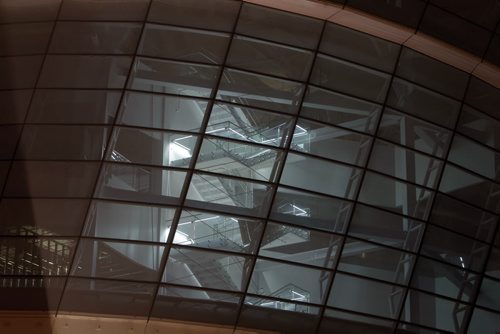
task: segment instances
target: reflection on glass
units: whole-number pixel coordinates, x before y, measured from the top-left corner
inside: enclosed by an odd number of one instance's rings
[[[329,334],[341,328],[345,329],[350,333],[386,334],[392,332],[392,328],[394,327],[394,322],[373,317],[330,309],[326,309],[322,319],[321,325],[318,332],[320,334]]]
[[[162,93],[166,93],[202,97],[210,97],[215,84],[219,69],[214,66],[194,64],[154,59],[138,58],[135,62],[131,76],[129,87],[134,89]]]
[[[482,143],[488,146],[496,149],[500,149],[500,121],[499,121],[464,104],[457,127],[457,131]]]
[[[251,262],[250,258],[246,257],[196,249],[189,247],[173,247],[170,252],[169,257],[163,277],[164,282],[198,287],[202,287],[220,289],[232,291],[239,291],[244,288],[247,280],[248,267]]]
[[[43,60],[43,55],[38,55],[36,56],[26,56],[4,57],[0,57],[0,73],[3,73],[0,77],[0,89],[26,89],[35,87],[37,73],[39,73]],[[43,82],[39,81],[40,85]]]
[[[2,42],[2,48],[0,51],[0,56],[10,56],[36,54],[44,54],[48,43],[53,26],[53,22],[41,22],[39,23],[30,23],[8,24],[0,26],[0,39]],[[2,4],[2,17],[0,20],[5,17],[5,4]],[[25,6],[22,11],[22,13],[32,8],[32,6]]]
[[[478,333],[476,334],[492,332],[493,333],[499,329],[500,317],[500,313],[494,313],[490,311],[484,310],[478,307],[475,307],[470,323],[468,327],[469,333]]]
[[[286,140],[289,135],[292,125],[293,118],[285,115],[263,111],[258,109],[250,108],[229,104],[215,103],[212,109],[206,132],[211,135],[242,140],[250,142],[280,147],[285,146]]]
[[[25,118],[26,113],[31,99],[32,91],[30,88],[25,90],[14,90],[0,91],[0,99],[2,102],[2,113],[0,113],[0,124],[23,123]]]
[[[3,145],[0,145],[0,160],[11,160],[16,150],[17,142],[18,144],[18,139],[21,134],[22,130],[22,125],[0,125],[0,141]]]
[[[169,234],[170,229],[176,210],[175,208],[162,207],[156,206],[135,204],[106,201],[93,201],[83,232],[83,235],[91,237],[110,238],[147,241],[154,242],[166,242]]]
[[[263,221],[220,214],[188,210],[190,211],[183,211],[178,223],[173,242],[175,244],[218,249],[244,253],[255,253],[263,228]]]

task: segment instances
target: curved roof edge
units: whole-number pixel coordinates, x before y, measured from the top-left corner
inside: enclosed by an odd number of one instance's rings
[[[461,49],[440,40],[407,27],[361,11],[333,3],[310,0],[242,0],[245,2],[285,11],[332,22],[377,37],[402,45],[466,72],[500,89],[500,67],[486,61]]]

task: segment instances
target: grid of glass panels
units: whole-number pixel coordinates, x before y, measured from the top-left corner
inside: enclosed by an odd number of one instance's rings
[[[23,33],[24,43],[7,44],[8,56],[0,57],[0,66],[8,66],[11,79],[1,79],[0,147],[0,289],[5,296],[0,303],[3,309],[39,309],[60,312],[118,314],[138,317],[211,322],[234,328],[326,333],[341,326],[352,331],[417,333],[498,330],[500,315],[500,236],[497,225],[500,210],[499,141],[498,90],[475,78],[407,48],[330,23],[233,0],[120,0],[124,6],[110,10],[111,1],[44,0],[44,11],[20,13],[11,8],[16,21],[0,26],[2,34]]]

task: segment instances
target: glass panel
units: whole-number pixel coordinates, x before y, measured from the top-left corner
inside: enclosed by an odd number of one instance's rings
[[[295,132],[292,140],[291,149],[327,158],[361,166],[365,165],[371,142],[371,137],[344,130],[340,128],[332,127],[318,123],[299,119],[296,125]]]
[[[307,80],[314,55],[312,52],[245,37],[241,36],[235,36],[232,41],[230,50],[226,64],[229,66],[281,77],[303,81]]]
[[[448,160],[476,173],[496,181],[500,181],[500,175],[499,171],[500,161],[500,154],[486,147],[476,143],[459,135],[455,135],[449,154]]]
[[[279,187],[275,196],[270,218],[272,219],[306,227],[310,227],[327,231],[332,232],[344,233],[352,210],[352,203],[338,199],[305,192],[288,189],[284,187]]]
[[[255,253],[257,249],[264,226],[264,222],[259,220],[250,219],[205,212],[195,211],[183,211],[178,223],[173,242],[176,244],[193,246],[198,247],[211,248],[243,253]]]
[[[211,135],[242,140],[250,142],[280,147],[285,146],[287,138],[292,127],[293,118],[285,115],[267,112],[256,109],[243,107],[229,104],[215,103],[212,109],[206,132]]]
[[[53,22],[42,22],[40,23],[29,23],[0,25],[0,39],[2,42],[2,48],[0,51],[0,56],[17,55],[44,54],[49,40],[53,25]],[[34,4],[32,4],[22,9],[24,11],[30,10]],[[2,12],[4,9],[7,3],[2,3]],[[2,21],[2,17],[0,17],[0,21]]]
[[[240,299],[239,294],[216,292],[207,290],[183,288],[166,286],[161,285],[159,289],[151,315],[154,318],[162,318],[189,321],[194,321],[205,323],[213,323],[218,325],[218,327],[228,325],[232,327],[236,321],[238,306]]]
[[[138,93],[127,92],[122,103],[122,113],[120,123],[124,124],[144,127],[198,132],[204,117],[208,103],[208,101],[154,94]]]
[[[364,316],[357,314],[328,309],[326,309],[322,319],[322,322],[318,332],[320,334],[328,334],[336,332],[340,327],[347,333],[360,333],[383,334],[393,333],[394,322],[388,320],[384,320],[377,318]]]
[[[2,217],[2,224],[0,224],[0,234],[5,235],[46,235],[79,236],[83,221],[87,212],[89,202],[87,200],[69,199],[11,199],[3,198],[0,204],[0,217]]]
[[[107,161],[128,162],[142,164],[177,167],[184,168],[189,167],[193,150],[197,140],[197,136],[188,135],[162,131],[153,131],[149,130],[119,127],[115,127],[112,140],[111,148],[109,151]]]
[[[492,211],[499,212],[500,208],[498,204],[500,200],[499,195],[500,185],[474,175],[468,173],[463,170],[448,164],[447,164],[444,170],[439,190],[467,202]]]
[[[49,50],[50,53],[82,53],[111,54],[130,54],[135,52],[141,31],[141,25],[136,23],[88,22],[58,22],[53,33]]]
[[[395,78],[392,83],[387,103],[390,106],[424,119],[449,128],[453,128],[455,124],[460,107],[460,102],[435,93],[427,89],[397,78]]]
[[[400,322],[397,330],[396,331],[397,334],[415,333],[416,334],[443,334],[444,332],[437,330],[435,330],[405,323],[401,322]]]
[[[340,197],[351,198],[355,196],[360,180],[361,170],[339,164],[297,154],[289,152],[280,181],[281,184],[293,186],[299,188],[318,192]]]
[[[45,160],[100,160],[104,152],[109,134],[109,127],[91,126],[79,126],[73,125],[69,126],[61,125],[26,125],[23,132],[16,155],[16,159]]]
[[[268,222],[263,238],[260,245],[259,255],[294,262],[328,268],[333,268],[336,263],[339,249],[342,243],[342,237],[326,233],[309,230],[292,226]]]
[[[476,274],[459,269],[455,267],[421,257],[420,256],[416,265],[412,279],[411,286],[415,288],[467,302],[469,302],[473,299],[480,280]]]
[[[498,117],[498,109],[497,107],[500,103],[500,95],[497,88],[485,82],[478,78],[472,77],[468,88],[465,100],[466,103],[483,112],[484,112],[493,117]]]
[[[24,121],[26,112],[31,99],[32,90],[9,90],[7,91],[0,91],[0,101],[2,101],[2,111],[0,114],[0,124],[19,123],[23,123]]]
[[[158,272],[164,248],[163,246],[148,244],[117,242],[87,239],[81,239],[75,257],[72,269],[71,274],[77,276],[104,277],[103,278],[151,281],[157,280],[158,276]]]
[[[257,107],[289,113],[297,113],[302,95],[303,85],[299,83],[277,79],[261,75],[253,74],[235,70],[227,69],[223,73],[217,94],[218,99],[243,105]]]
[[[142,40],[138,52],[139,54],[154,57],[166,58],[197,62],[219,64],[223,62],[226,50],[229,40],[229,35],[224,33],[213,32],[177,27],[152,24],[146,24]]]
[[[331,273],[325,270],[313,269],[295,265],[260,259],[258,259],[255,266],[248,289],[248,293],[284,299],[293,301],[319,304],[323,302],[326,292],[325,290],[330,281]],[[318,281],[321,287],[318,290]]]
[[[378,105],[337,93],[314,87],[315,86],[308,86],[302,107],[300,115],[306,117],[331,124],[340,126],[346,128],[369,133],[374,133],[375,129],[381,109]]]
[[[456,333],[460,332],[463,327],[463,322],[469,307],[456,301],[452,301],[434,296],[424,293],[410,290],[408,294],[402,314],[402,320],[426,326],[449,331]],[[457,307],[461,309],[461,312],[455,312]]]
[[[105,314],[124,315],[140,317],[147,317],[153,300],[156,289],[156,284],[138,283],[124,282],[108,280],[98,280],[74,278],[69,278],[61,303],[59,310],[60,313],[70,312],[73,313],[80,312],[86,314]]]
[[[2,12],[0,16],[0,23],[32,21],[46,21],[55,20],[57,15],[61,0],[42,0],[34,2],[30,0],[19,0],[15,1],[2,1]]]
[[[383,138],[401,145],[403,145],[422,152],[436,156],[440,158],[444,158],[451,138],[451,133],[447,130],[409,116],[388,108],[387,107],[384,111],[377,135]]]
[[[6,180],[7,174],[10,166],[10,162],[6,162],[0,161],[0,187],[4,188],[3,187]]]
[[[368,168],[375,170],[382,173],[424,186],[431,188],[435,188],[442,168],[442,161],[429,157],[380,140],[376,140],[375,144],[373,147],[368,166]]]
[[[479,334],[491,332],[492,333],[498,332],[500,329],[500,314],[487,311],[476,307],[475,309],[468,327],[468,333],[475,334]]]
[[[114,20],[133,21],[142,21],[144,20],[149,2],[148,0],[101,0],[97,1],[89,0],[64,0],[59,18],[67,20],[106,20],[110,21]]]
[[[458,69],[409,48],[404,47],[402,51],[396,71],[396,75],[404,78],[421,85],[436,90],[460,100],[463,98],[466,89],[468,78],[468,74]]]
[[[273,9],[261,6],[257,6],[245,3],[242,8],[236,31],[243,34],[256,37],[271,40],[280,43],[290,44],[300,47],[312,49],[316,48],[320,35],[322,27],[322,21],[304,16]]]
[[[486,115],[464,104],[456,131],[458,131],[484,144],[496,149],[500,149],[500,121]]]
[[[376,242],[390,246],[401,248],[408,251],[416,252],[420,244],[421,239],[423,235],[424,224],[415,220],[405,217],[359,204],[357,204],[349,227],[348,235]]]
[[[135,89],[156,92],[203,97],[211,97],[212,90],[215,85],[219,69],[216,67],[205,65],[200,65],[162,60],[158,60],[138,58],[134,64],[129,87]]]
[[[123,164],[111,163],[106,163],[103,167],[96,192],[96,196],[101,198],[120,199],[132,201],[147,202],[163,204],[178,204],[180,201],[180,196],[187,172],[174,171],[166,169],[144,166],[135,166]]]
[[[409,278],[415,259],[414,255],[394,250],[377,245],[348,238],[345,242],[337,269],[343,271],[369,277],[388,281],[392,283],[402,284],[406,284]]]
[[[426,231],[421,250],[422,253],[429,256],[455,265],[464,268],[481,272],[488,253],[488,245],[459,235],[428,224]]]
[[[16,275],[30,276],[34,275],[53,276],[67,276],[70,264],[72,259],[75,239],[64,239],[45,237],[36,238],[16,236],[18,237],[8,237],[0,238],[0,256],[2,260],[0,267],[3,276]]]
[[[500,279],[500,248],[493,247],[492,246],[491,251],[485,272],[485,274],[486,274],[493,277],[497,279]]]
[[[3,310],[10,310],[18,312],[22,310],[28,311],[51,311],[56,312],[59,305],[59,301],[62,295],[66,279],[61,277],[42,277],[38,278],[32,277],[28,279],[22,277],[2,277],[0,280],[0,294],[3,296],[0,300],[0,308]],[[20,321],[26,323],[24,319]],[[43,326],[37,330],[42,330]]]
[[[434,202],[433,209],[430,219],[431,222],[449,229],[469,236],[473,238],[488,242],[494,237],[494,231],[498,218],[498,216],[491,214],[444,195],[438,194]]]
[[[398,181],[370,172],[366,172],[365,178],[360,192],[359,199],[362,202],[387,209],[399,213],[420,219],[426,219],[429,213],[433,195],[431,191],[413,185]]]
[[[328,301],[328,306],[336,307],[353,311],[391,318],[397,318],[399,310],[403,297],[404,288],[400,287],[365,279],[359,278],[353,276],[336,273],[331,292]]]
[[[350,63],[331,57],[323,55],[318,55],[315,63],[311,77],[311,83],[324,87],[377,102],[383,102],[390,82],[390,76],[384,73]]]
[[[43,88],[121,88],[125,85],[127,74],[129,70],[132,58],[124,56],[80,56],[58,55],[48,55],[45,60],[43,69],[40,76],[39,82],[39,86]]]
[[[397,22],[408,27],[416,28],[419,24],[419,20],[425,9],[425,4],[420,1],[402,0],[396,2],[388,1],[376,2],[368,0],[350,0],[348,5],[361,10],[370,13],[375,16],[384,18],[388,20]]]
[[[272,188],[270,185],[253,182],[248,182],[221,176],[214,176],[206,174],[195,173],[192,178],[186,200],[186,205],[201,209],[219,210],[225,212],[235,214],[243,214],[252,216],[263,217],[267,215]]]
[[[40,55],[38,56],[28,56],[6,57],[0,57],[0,73],[3,73],[0,77],[0,89],[20,89],[33,88],[37,79],[37,75],[39,72],[44,57]]]
[[[399,52],[399,45],[349,28],[334,24],[328,23],[323,34],[323,38],[320,47],[320,51],[328,54],[334,56],[388,72],[392,72]]]
[[[484,277],[482,281],[480,290],[478,295],[477,304],[500,312],[500,301],[498,298],[498,292],[500,288],[500,281],[495,280]]]
[[[34,95],[27,121],[30,123],[62,123],[97,124],[109,124],[113,123],[118,105],[121,97],[121,92],[115,91],[93,90],[37,90]]]
[[[201,170],[264,181],[274,182],[277,174],[277,168],[280,164],[282,157],[281,152],[273,149],[214,138],[206,138],[204,140],[197,159],[195,168]]]
[[[2,143],[0,146],[0,160],[11,160],[14,155],[18,141],[20,135],[23,127],[20,125],[0,125],[0,143]]]
[[[320,308],[312,305],[289,302],[267,298],[246,296],[241,312],[238,323],[243,332],[247,332],[249,328],[265,330],[258,333],[288,333],[292,334],[313,333],[315,332],[319,318]],[[236,328],[236,333],[241,332]]]
[[[240,3],[230,0],[205,0],[201,2],[197,0],[153,0],[149,14],[148,21],[158,22],[176,25],[218,30],[229,31],[233,29]]]
[[[170,228],[176,212],[175,208],[162,207],[156,206],[114,202],[102,201],[93,201],[83,232],[83,235],[91,237],[110,238],[147,241],[154,242],[166,242],[169,234]]]
[[[248,266],[251,264],[251,259],[247,257],[225,254],[217,252],[205,251],[187,247],[172,247],[163,277],[163,282],[200,287],[213,288],[234,291],[239,291],[244,289],[247,279]]]
[[[100,164],[96,162],[59,162],[55,161],[51,162],[37,161],[14,161],[4,191],[4,196],[19,197],[90,197]]]

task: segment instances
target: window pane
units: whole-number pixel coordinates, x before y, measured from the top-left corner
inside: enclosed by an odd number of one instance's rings
[[[79,126],[73,125],[69,126],[59,125],[26,125],[24,129],[16,156],[17,159],[40,160],[100,160],[104,152],[106,146],[109,133],[109,127],[91,126]]]
[[[496,149],[500,149],[500,121],[486,115],[464,104],[456,131],[458,131],[484,144]]]
[[[40,23],[32,23],[10,24],[0,26],[0,39],[2,42],[2,50],[0,50],[0,56],[17,55],[44,54],[49,40],[53,25],[53,22],[42,22]],[[23,8],[23,12],[32,9],[35,4],[31,4]],[[5,11],[6,2],[2,2],[2,11]]]
[[[373,70],[324,55],[318,55],[314,66],[311,78],[311,83],[327,88],[356,96],[378,102],[383,102],[390,82],[390,76],[384,73]]]
[[[148,0],[101,0],[97,1],[89,0],[64,0],[63,3],[60,15],[60,19],[71,20],[106,20],[110,21],[114,20],[133,21],[143,21],[145,17],[148,5]]]
[[[162,60],[158,60],[138,58],[134,64],[129,88],[148,91],[202,97],[210,97],[215,84],[219,69],[216,67],[205,65],[199,65]]]
[[[320,121],[350,129],[369,133],[373,133],[375,129],[381,109],[378,105],[365,101],[322,89],[312,86],[308,86],[301,110],[301,116],[311,118]]]
[[[32,90],[10,90],[6,91],[0,91],[0,99],[2,102],[2,111],[0,114],[0,124],[19,123],[23,123],[27,109],[31,99]]]
[[[318,333],[321,334],[329,334],[336,331],[340,328],[347,331],[347,333],[360,333],[383,334],[393,333],[394,323],[388,320],[383,320],[378,318],[370,317],[352,313],[344,312],[336,310],[326,309]]]
[[[68,123],[91,124],[108,124],[113,123],[121,95],[121,92],[115,91],[93,90],[37,90],[34,95],[27,121],[30,123]]]
[[[377,245],[348,238],[345,242],[339,262],[338,270],[387,281],[399,284],[406,284],[409,278],[415,259],[413,255],[383,247]]]
[[[295,82],[282,80],[260,75],[253,74],[235,70],[226,69],[223,74],[217,94],[218,99],[239,104],[279,111],[287,113],[297,113],[300,101],[302,95],[303,85]]]
[[[54,31],[49,50],[50,53],[85,53],[108,54],[130,54],[135,52],[141,30],[140,24],[133,23],[89,22],[58,22]]]
[[[43,56],[40,55],[36,56],[28,56],[6,57],[0,57],[0,73],[3,73],[0,77],[0,89],[20,89],[33,88],[37,79],[37,75],[39,72],[43,60]]]
[[[272,192],[272,187],[261,183],[251,182],[247,182],[221,176],[214,176],[207,174],[195,173],[192,178],[186,200],[186,205],[201,209],[219,210],[224,212],[236,214],[242,214],[260,217],[267,215],[270,197]]]
[[[78,236],[87,212],[89,201],[76,199],[13,199],[3,198],[0,204],[0,217],[2,217],[2,224],[0,224],[0,234],[5,235],[47,235]]]
[[[66,279],[62,277],[54,277],[50,276],[37,278],[33,277],[28,278],[22,277],[1,277],[2,286],[0,292],[2,296],[0,300],[0,306],[4,312],[10,310],[17,312],[22,311],[51,311],[56,312],[59,305],[59,301],[62,295]],[[20,320],[24,322],[27,320]]]
[[[441,171],[442,163],[440,160],[429,157],[380,140],[376,140],[375,144],[372,150],[368,167],[369,168],[388,175],[431,188],[435,188]]]
[[[106,163],[103,167],[96,192],[96,196],[101,198],[116,199],[120,199],[132,201],[147,202],[163,204],[177,204],[181,201],[179,197],[186,177],[186,173],[178,171],[146,166],[135,166],[124,164],[110,163]]]
[[[22,129],[22,125],[0,125],[0,143],[2,143],[0,146],[0,160],[11,160],[14,155],[20,134],[21,136]]]
[[[320,51],[328,54],[334,56],[362,64],[367,66],[376,68],[390,73],[394,68],[399,49],[399,45],[355,30],[331,23],[328,23],[323,34],[323,38],[320,47]]]
[[[446,153],[451,137],[450,131],[401,113],[391,109],[385,108],[377,135],[392,142],[409,147],[416,150],[442,158]]]
[[[497,332],[500,328],[500,314],[487,311],[476,307],[472,316],[468,329],[470,333],[478,334],[490,332],[492,333]]]
[[[492,246],[491,251],[485,272],[485,274],[486,274],[497,279],[500,279],[500,248],[493,247]]]
[[[429,256],[455,265],[464,268],[477,271],[481,271],[487,256],[488,250],[488,245],[484,243],[470,239],[434,226],[430,225],[427,227],[421,250],[422,253]]]
[[[359,201],[399,213],[420,219],[426,219],[429,213],[433,195],[431,191],[402,182],[370,172],[366,172],[365,178],[359,196]]]
[[[273,206],[271,212],[271,219],[302,226],[315,228],[332,232],[344,233],[352,210],[352,203],[335,198],[304,192],[288,189],[284,187],[279,187],[275,196]]]
[[[331,127],[323,124],[299,119],[296,126],[292,141],[291,149],[327,158],[361,166],[365,165],[371,142],[371,137],[362,135],[335,127]]]
[[[343,309],[391,318],[397,318],[403,295],[403,288],[387,284],[338,273],[335,276],[331,292],[328,301],[328,306],[337,307]]]
[[[219,64],[223,62],[230,35],[223,33],[213,32],[177,27],[152,24],[146,24],[140,47],[138,53],[145,56],[175,59],[197,62]]]
[[[98,162],[67,162],[19,161],[13,163],[4,192],[4,196],[19,197],[89,197],[93,189],[99,166]]]
[[[435,93],[427,89],[397,78],[395,78],[391,87],[387,103],[390,106],[411,114],[441,125],[448,128],[453,128],[460,108],[460,102]]]
[[[331,273],[323,270],[309,268],[267,260],[258,259],[255,266],[248,289],[248,293],[251,293],[266,296],[270,296],[294,301],[312,303],[318,304],[322,303],[325,297],[325,288],[330,281]],[[323,288],[318,289],[318,281]]]
[[[495,118],[498,114],[498,110],[497,107],[500,102],[500,95],[497,88],[485,82],[480,79],[473,76],[471,79],[466,95],[465,102],[471,106]]]
[[[193,150],[197,140],[197,136],[188,135],[162,131],[155,131],[140,129],[116,127],[113,136],[110,150],[107,159],[108,161],[125,162],[129,162],[141,164],[155,165],[187,168],[190,164]]]
[[[46,21],[55,20],[57,15],[58,10],[61,0],[41,0],[33,3],[31,0],[18,0],[16,1],[6,1],[2,2],[2,14],[0,17],[0,22],[4,23],[13,22],[40,21]]]
[[[204,117],[208,101],[154,94],[138,93],[127,92],[122,103],[122,113],[120,123],[130,125],[153,128],[198,132]]]
[[[183,212],[179,220],[173,241],[175,244],[218,249],[244,253],[255,253],[264,227],[264,221],[212,213],[188,210]]]
[[[342,165],[289,152],[284,168],[280,183],[286,185],[327,194],[340,197],[351,198],[355,196],[360,180],[361,170]]]
[[[238,68],[286,78],[299,80],[303,81],[307,80],[312,62],[313,56],[312,52],[245,37],[236,35],[233,39],[227,61],[227,65]]]
[[[250,264],[250,258],[208,251],[199,250],[195,248],[183,247],[172,247],[163,278],[163,282],[192,286],[221,289],[232,291],[239,291],[244,288],[247,280],[246,273],[248,272],[247,268]]]
[[[137,240],[156,242],[166,242],[176,210],[175,208],[162,207],[156,206],[135,204],[104,201],[93,201],[85,227],[83,231],[83,235],[91,237],[109,238]]]
[[[87,239],[81,239],[78,248],[72,268],[71,274],[78,276],[86,276],[107,278],[152,281],[157,280],[160,263],[164,248],[165,247],[149,244],[117,242]]]
[[[132,58],[124,56],[80,56],[58,55],[48,55],[45,60],[44,65],[39,82],[39,86],[43,88],[123,88],[126,81],[126,77],[129,70]]]
[[[336,263],[339,249],[342,243],[342,237],[322,232],[313,231],[292,226],[268,222],[259,251],[259,255],[294,262],[329,268],[333,268]]]
[[[286,138],[289,136],[292,125],[293,118],[282,114],[272,113],[256,109],[243,107],[229,104],[215,103],[212,109],[206,132],[211,135],[242,140],[246,141],[274,146],[283,147],[286,143]]]
[[[349,228],[348,234],[360,238],[404,249],[404,250],[416,252],[420,244],[421,239],[423,235],[424,224],[415,220],[410,219],[406,217],[369,207],[361,204],[357,204]]]
[[[199,155],[197,159],[195,169],[229,175],[258,180],[274,182],[277,174],[276,171],[281,162],[283,154],[279,151],[272,149],[259,146],[254,146],[241,143],[214,138],[209,138],[205,137]]]
[[[3,187],[5,183],[8,171],[10,166],[10,162],[6,162],[0,161],[0,186]]]

